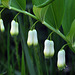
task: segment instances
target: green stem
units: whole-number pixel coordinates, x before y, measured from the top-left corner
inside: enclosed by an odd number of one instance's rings
[[[41,23],[43,24],[48,28],[59,35],[61,37],[68,43],[70,43],[62,33],[58,30],[57,30],[44,21]],[[38,20],[38,18],[32,14],[26,11],[21,10],[13,7],[10,7],[10,9],[14,10],[27,15],[30,16],[35,19]],[[75,53],[75,50],[73,49],[71,44],[69,44],[70,49]]]
[[[24,14],[27,15],[28,15],[37,20],[38,20],[37,17],[26,11],[21,10],[13,7],[8,8],[11,9]]]
[[[18,51],[18,45],[16,37],[14,37],[15,46],[16,50],[16,56],[18,64],[19,70],[20,72],[20,61]]]
[[[51,35],[53,34],[53,30],[49,35],[47,39],[49,39],[49,36],[51,41]]]
[[[12,52],[12,61],[13,71],[13,75],[15,75],[15,67],[14,56],[15,51],[13,49]]]
[[[10,48],[9,50],[10,46],[10,40],[9,29],[9,24],[8,26],[8,30],[7,41],[7,50],[8,62],[8,75],[10,75]]]
[[[21,65],[21,75],[26,75],[25,68],[25,62],[24,55],[24,51],[22,49],[22,54]]]
[[[66,44],[62,46],[61,50],[66,46],[70,44]]]
[[[30,27],[30,29],[33,24],[32,18],[29,16]],[[29,14],[30,13],[30,9],[28,9]]]
[[[50,57],[50,75],[53,75],[53,70],[52,72],[53,69],[52,64],[53,66],[52,59]]]
[[[45,63],[47,75],[49,75],[48,71],[47,62],[45,59]]]
[[[15,17],[13,18],[15,19],[20,13],[17,13]]]
[[[0,17],[1,19],[1,14],[4,10],[6,8],[3,8],[0,12]]]
[[[32,26],[30,29],[32,30],[34,26],[35,26],[38,21],[36,21]]]
[[[0,11],[0,15],[4,10],[5,8],[4,8]]]
[[[34,46],[34,55],[35,59],[38,72],[38,75],[43,75],[43,72],[42,71],[40,62],[38,54],[38,46]]]

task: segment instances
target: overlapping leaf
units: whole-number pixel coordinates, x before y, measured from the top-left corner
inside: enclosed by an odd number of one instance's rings
[[[49,6],[42,7],[44,8],[39,8],[34,5],[33,7],[33,11],[36,16],[40,21],[44,21],[46,12],[48,7]]]
[[[58,29],[59,29],[62,23],[63,16],[64,14],[64,10],[65,0],[55,0],[55,1],[51,3],[47,11],[45,21],[54,27]]]
[[[55,0],[32,0],[33,5],[37,6],[38,7],[44,7],[48,5],[49,4]]]
[[[25,10],[26,6],[26,0],[10,0],[10,6],[20,9]]]
[[[65,14],[63,20],[63,24],[62,25],[64,33],[65,34],[67,39],[69,40],[72,45],[72,46],[75,51],[75,0],[66,0],[65,3]]]
[[[36,16],[40,21],[44,21],[46,12],[48,7],[48,4],[53,1],[55,0],[32,0],[34,6],[33,7],[33,11]],[[41,7],[41,8],[40,9],[40,7]]]
[[[9,7],[9,0],[1,0],[1,2],[5,7]]]
[[[3,5],[6,7],[10,8],[11,7],[17,8],[18,9],[25,10],[26,6],[26,0],[1,0]]]
[[[75,20],[74,20],[71,25],[71,27],[69,32],[67,36],[66,37],[70,42],[71,43],[73,48],[75,49]]]
[[[69,33],[71,26],[72,23],[75,18],[75,0],[65,0],[65,14],[63,20],[63,24],[62,25],[65,36],[66,35]]]

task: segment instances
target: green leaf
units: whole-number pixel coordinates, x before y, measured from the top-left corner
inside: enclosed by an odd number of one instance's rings
[[[71,25],[73,21],[75,18],[75,0],[65,0],[65,12],[63,20],[63,24],[62,25],[65,36],[66,35],[70,32]]]
[[[1,2],[5,7],[9,7],[9,0],[1,0]]]
[[[34,5],[41,8],[42,7],[44,7],[49,4],[53,2],[55,0],[32,0],[33,4]]]
[[[70,31],[66,37],[70,42],[71,43],[73,48],[75,49],[75,18],[71,25]]]
[[[63,16],[64,14],[64,10],[65,0],[56,0],[54,1],[50,4],[46,14],[45,21],[52,26],[58,29],[59,29],[62,23]]]
[[[21,75],[25,75],[25,64],[24,59],[25,61],[24,57],[24,53],[22,49],[22,59],[21,70]]]
[[[26,6],[26,0],[1,0],[3,5],[8,8],[9,8],[13,7],[18,9],[25,10]]]
[[[10,8],[11,6],[19,9],[25,10],[26,6],[26,0],[10,0]]]
[[[75,35],[75,18],[73,22],[72,22],[69,34],[71,36]]]
[[[44,21],[46,12],[48,7],[48,6],[41,8],[39,8],[34,5],[33,7],[33,11],[37,18],[42,22]]]

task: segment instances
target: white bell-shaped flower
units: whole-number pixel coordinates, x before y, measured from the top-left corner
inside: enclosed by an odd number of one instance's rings
[[[19,31],[18,24],[18,22],[15,22],[13,19],[11,23],[11,28],[10,33],[13,37],[13,35],[18,35]]]
[[[60,70],[64,69],[66,65],[65,62],[65,51],[63,49],[58,52],[58,56],[57,65],[59,70]]]
[[[27,42],[28,46],[31,46],[33,43],[33,32],[34,31],[30,30],[29,29],[28,36]]]
[[[2,18],[1,20],[0,18],[0,28],[3,33],[5,29],[3,22]]]
[[[33,30],[33,45],[37,45],[38,43],[37,32],[34,28]]]
[[[48,58],[53,56],[54,54],[54,42],[49,40],[45,40],[44,45],[44,54],[45,58]]]

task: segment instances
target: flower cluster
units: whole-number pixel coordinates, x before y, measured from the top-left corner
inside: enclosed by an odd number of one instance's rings
[[[46,39],[44,43],[44,54],[45,58],[49,58],[53,56],[54,54],[54,42],[51,40]],[[65,62],[65,51],[66,50],[62,49],[58,52],[58,56],[57,65],[58,69],[60,70],[64,69],[66,65]]]
[[[44,54],[45,58],[48,58],[53,57],[55,51],[54,50],[54,42],[51,40],[46,39],[44,43]],[[34,46],[38,44],[37,32],[36,29],[32,29],[34,30],[29,30],[28,35],[28,37],[27,42],[28,46],[34,45]],[[59,70],[60,70],[64,69],[66,65],[65,62],[65,53],[64,49],[62,49],[58,52],[58,56],[57,65]],[[12,36],[20,34],[19,33],[18,22],[17,22],[14,20],[12,20],[11,25],[10,33]],[[3,32],[5,30],[4,26],[3,21],[4,20],[0,19],[0,30]]]
[[[0,29],[3,33],[5,29],[3,22],[2,18],[1,20],[0,18]]]
[[[55,51],[54,50],[54,42],[51,40],[46,39],[44,43],[44,54],[45,58],[48,58],[53,57]],[[33,30],[29,30],[28,35],[27,43],[29,47],[30,46],[33,44],[33,45],[37,45],[38,43],[37,32],[34,28]],[[62,48],[58,53],[58,57],[57,64],[59,70],[60,70],[64,69],[66,65],[65,62],[65,52]]]
[[[37,32],[34,28],[33,30],[29,30],[28,35],[27,43],[29,47],[30,46],[33,44],[33,45],[37,45],[38,43]]]

